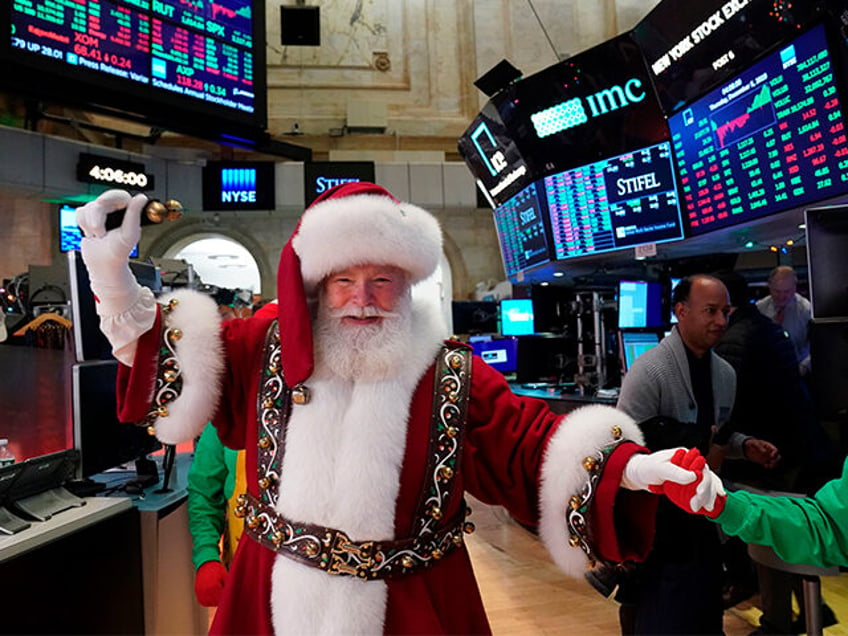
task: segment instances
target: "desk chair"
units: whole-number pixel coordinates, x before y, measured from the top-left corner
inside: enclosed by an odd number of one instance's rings
[[[802,576],[803,604],[806,626],[806,633],[810,636],[822,636],[822,625],[821,608],[822,602],[820,576],[837,576],[840,572],[838,567],[825,567],[801,564],[793,564],[783,561],[770,547],[748,543],[748,553],[753,561],[774,569]]]

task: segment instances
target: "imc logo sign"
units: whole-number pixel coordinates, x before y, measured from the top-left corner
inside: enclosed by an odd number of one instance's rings
[[[592,118],[622,109],[632,104],[642,102],[646,96],[641,80],[637,78],[631,78],[622,85],[616,85],[602,90],[582,98],[576,97],[531,115],[530,118],[538,137],[542,138],[585,124]]]
[[[275,208],[275,164],[271,162],[208,162],[203,169],[203,208],[208,211],[271,210]]]
[[[221,190],[220,194],[222,203],[255,203],[257,198],[257,180],[255,168],[223,168],[221,171]]]

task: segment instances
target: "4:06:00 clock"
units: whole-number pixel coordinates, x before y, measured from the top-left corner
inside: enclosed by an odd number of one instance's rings
[[[143,188],[148,184],[148,178],[146,174],[130,171],[126,171],[119,169],[113,169],[109,167],[102,168],[96,164],[89,170],[88,174],[95,180],[99,182],[113,183],[125,185],[137,186]]]

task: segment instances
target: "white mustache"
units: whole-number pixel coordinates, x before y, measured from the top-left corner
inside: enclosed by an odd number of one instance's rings
[[[390,318],[397,317],[399,313],[392,311],[385,311],[373,305],[359,306],[348,304],[342,307],[330,310],[328,313],[331,318],[342,318],[349,317],[362,319],[366,318],[375,317]]]

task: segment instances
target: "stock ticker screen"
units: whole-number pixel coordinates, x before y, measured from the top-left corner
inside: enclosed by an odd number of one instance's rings
[[[545,197],[549,211],[555,257],[559,260],[653,242],[665,242],[683,238],[683,233],[670,142],[665,142],[546,177],[544,181]]]
[[[697,235],[840,194],[848,190],[848,141],[832,58],[828,50],[824,27],[819,25],[761,60],[739,75],[669,118],[685,211],[691,234]]]
[[[538,192],[536,183],[531,183],[508,201],[494,209],[493,214],[506,274],[509,279],[530,268],[550,262],[550,251],[544,219],[546,213]]]
[[[147,97],[169,93],[172,97],[193,99],[194,108],[200,103],[248,121],[264,118],[264,79],[257,89],[254,43],[255,11],[265,5],[254,0],[57,0],[10,0],[11,55],[13,60],[41,60],[44,68],[65,76],[79,74],[81,78],[100,78],[107,82],[120,82],[131,91],[143,91]],[[264,32],[259,40],[264,44]]]

